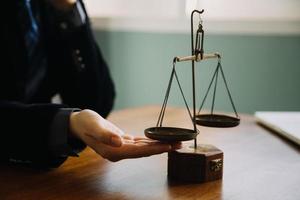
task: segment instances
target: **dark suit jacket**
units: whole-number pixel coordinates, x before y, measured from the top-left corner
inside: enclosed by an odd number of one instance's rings
[[[55,116],[61,108],[68,107],[73,107],[83,109],[88,108],[94,110],[104,117],[106,117],[112,108],[114,96],[114,87],[106,64],[95,41],[88,19],[86,24],[80,27],[62,30],[50,11],[46,1],[37,0],[35,4],[40,13],[41,29],[49,66],[45,69],[33,68],[29,66],[23,36],[20,30],[20,23],[17,17],[18,11],[17,6],[18,0],[1,1],[3,12],[1,12],[0,55],[0,160],[22,160],[44,165],[55,165],[55,163],[61,163],[59,158],[53,156],[48,145],[50,126]],[[63,101],[63,105],[51,104],[50,102],[52,95],[59,93]],[[39,75],[42,70],[46,70],[46,76],[39,80]],[[30,82],[35,84],[29,88]]]

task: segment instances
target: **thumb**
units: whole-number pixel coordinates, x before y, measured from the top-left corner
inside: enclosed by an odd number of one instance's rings
[[[110,122],[104,119],[103,120],[97,121],[95,125],[91,131],[92,132],[87,134],[87,135],[92,137],[96,140],[100,142],[114,147],[118,147],[122,146],[123,142],[122,137],[120,136],[124,135],[124,132],[119,128]]]

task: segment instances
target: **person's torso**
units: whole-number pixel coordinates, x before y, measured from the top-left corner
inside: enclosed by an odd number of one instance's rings
[[[34,50],[34,56],[29,57],[29,53],[30,49],[25,45],[25,37],[26,31],[21,28],[24,22],[24,17],[20,16],[21,10],[21,1],[25,0],[19,0],[6,3],[4,3],[6,8],[9,12],[2,16],[3,20],[1,35],[1,52],[0,57],[1,61],[0,68],[0,100],[11,100],[25,102],[29,102],[34,95],[38,91],[41,84],[45,78],[47,69],[47,59],[44,34],[43,31],[43,21],[41,15],[41,6],[35,2],[32,2],[32,13],[37,24],[38,25],[39,37]]]

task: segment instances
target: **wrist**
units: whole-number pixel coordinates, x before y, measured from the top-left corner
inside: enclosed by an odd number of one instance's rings
[[[80,135],[80,131],[79,131],[77,126],[78,124],[77,119],[80,112],[81,111],[74,111],[76,112],[72,112],[70,115],[69,126],[70,127],[69,130],[70,130],[69,132],[71,137],[74,137],[79,139],[81,138]]]

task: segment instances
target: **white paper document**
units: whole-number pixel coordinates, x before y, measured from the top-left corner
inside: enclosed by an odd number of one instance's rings
[[[300,112],[255,112],[255,116],[258,122],[274,131],[279,134],[291,140],[299,145],[300,145]]]

